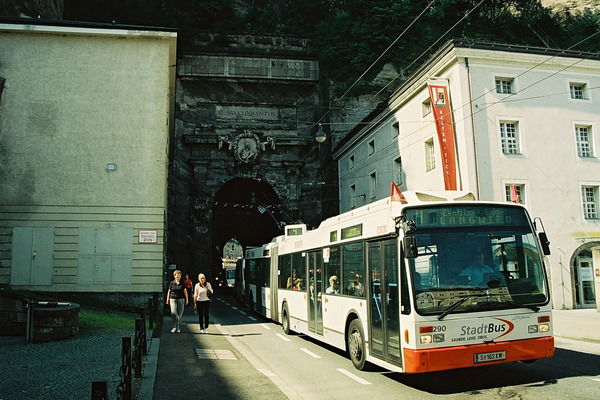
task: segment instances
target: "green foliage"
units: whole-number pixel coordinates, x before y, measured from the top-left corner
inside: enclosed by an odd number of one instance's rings
[[[135,327],[135,320],[138,315],[128,313],[113,311],[102,310],[84,307],[81,307],[79,311],[79,318],[80,332],[83,334],[104,331],[129,330],[134,331]]]
[[[372,66],[363,81],[367,82],[379,72],[385,63],[391,63],[399,70],[409,73],[423,63],[427,56],[451,38],[466,38],[506,43],[558,48],[569,48],[598,31],[600,24],[600,13],[591,11],[554,13],[542,6],[540,0],[405,0],[268,0],[104,0],[65,0],[65,15],[73,19],[146,25],[173,26],[178,28],[180,40],[187,42],[201,31],[271,34],[289,34],[313,39],[323,70],[341,92],[347,90],[357,78]],[[600,50],[600,41],[597,37],[578,45],[573,49],[596,52]],[[361,92],[366,87],[362,81],[352,89],[354,94]],[[431,2],[429,9],[397,40],[401,33],[408,28]],[[396,39],[394,44],[376,64],[372,65]]]

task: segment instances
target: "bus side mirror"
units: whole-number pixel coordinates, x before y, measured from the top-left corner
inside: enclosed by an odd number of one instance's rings
[[[550,243],[545,232],[543,231],[538,233],[539,240],[542,247],[542,251],[544,255],[549,255],[551,254],[549,244],[550,246]]]
[[[410,235],[406,235],[403,239],[403,243],[404,253],[406,258],[413,258],[417,257],[418,253],[416,239],[414,236]]]

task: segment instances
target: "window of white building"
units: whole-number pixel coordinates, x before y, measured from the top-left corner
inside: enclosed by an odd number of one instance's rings
[[[429,114],[430,114],[432,110],[431,101],[429,97],[422,102],[422,116],[424,117]]]
[[[394,173],[394,177],[395,181],[398,186],[402,186],[403,185],[402,166],[402,162],[401,157],[397,157],[394,161],[393,169]]]
[[[504,185],[505,189],[505,200],[509,202],[513,202],[521,204],[525,204],[525,184],[519,184],[511,183]]]
[[[355,157],[354,155],[350,155],[348,159],[348,169],[353,169],[355,165]]]
[[[514,93],[514,80],[513,78],[501,77],[496,77],[495,79],[496,89],[496,93],[503,94],[510,94]]]
[[[575,131],[577,147],[577,152],[579,157],[594,157],[593,145],[592,138],[592,127],[588,125],[575,125]]]
[[[430,171],[434,169],[435,169],[435,151],[433,138],[431,138],[424,142],[425,154],[425,160],[426,172]]]
[[[375,171],[369,174],[369,190],[370,196],[371,198],[375,198],[377,194],[377,175]]]
[[[502,150],[503,154],[520,154],[519,137],[519,125],[518,121],[500,121],[499,126],[501,140]]]
[[[569,83],[570,95],[571,99],[584,100],[588,99],[587,94],[587,85],[584,83],[571,82]]]
[[[594,220],[599,218],[598,213],[599,203],[598,205],[599,195],[599,186],[586,186],[582,186],[582,201],[584,216],[584,218],[589,220],[594,219]]]
[[[356,186],[357,185],[353,184],[351,185],[350,186],[350,191],[349,189],[350,195],[350,206],[353,210],[356,206],[356,201],[357,197],[356,192]]]
[[[368,154],[369,156],[375,153],[375,142],[376,141],[372,140],[368,142]]]
[[[395,137],[399,136],[400,131],[399,122],[396,122],[392,124],[391,130],[392,138],[397,138]]]

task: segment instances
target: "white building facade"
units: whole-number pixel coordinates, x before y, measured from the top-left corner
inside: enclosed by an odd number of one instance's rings
[[[550,240],[552,254],[548,257],[554,308],[596,308],[592,254],[592,248],[600,245],[600,163],[598,142],[600,138],[600,57],[594,54],[526,47],[453,41],[446,44],[382,105],[336,146],[334,153],[339,172],[340,213],[390,195],[390,182],[396,182],[402,190],[443,190],[445,186],[443,160],[428,87],[433,80],[447,85],[452,112],[455,146],[456,189],[470,190],[481,200],[506,201],[517,200],[527,206],[532,217],[541,217]]]

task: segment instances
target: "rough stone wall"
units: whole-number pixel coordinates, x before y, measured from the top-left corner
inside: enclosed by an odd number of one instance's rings
[[[51,19],[63,19],[64,0],[0,0],[0,15],[7,17],[25,17]]]
[[[334,181],[337,174],[330,170],[336,165],[330,160],[329,141],[319,145],[314,141],[315,124],[318,120],[322,94],[318,73],[318,64],[307,40],[274,36],[206,34],[197,38],[193,47],[180,50],[178,62],[175,133],[172,143],[172,160],[170,173],[168,263],[187,267],[193,271],[209,271],[215,256],[213,209],[217,192],[230,181],[244,178],[268,183],[280,200],[276,217],[285,223],[303,222],[312,227],[337,211],[337,188]]]

